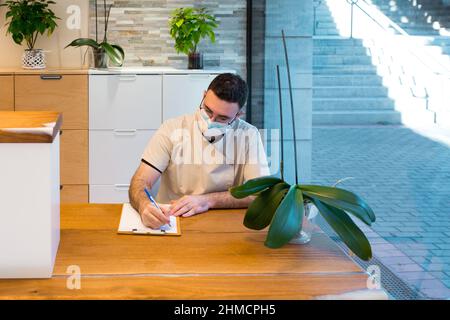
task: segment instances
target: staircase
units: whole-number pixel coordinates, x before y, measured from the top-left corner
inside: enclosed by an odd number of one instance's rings
[[[351,39],[339,37],[338,32],[325,2],[316,8],[316,15],[313,62],[313,125],[363,125],[386,124],[401,124],[401,114],[395,110],[394,101],[389,98],[387,88],[383,86],[381,77],[377,74],[376,67],[372,65],[371,58],[367,50],[360,39]]]

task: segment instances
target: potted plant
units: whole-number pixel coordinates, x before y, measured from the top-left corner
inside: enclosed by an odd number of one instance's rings
[[[218,27],[218,23],[213,15],[209,14],[206,8],[178,8],[173,11],[172,16],[169,22],[170,32],[171,37],[175,40],[175,48],[178,53],[183,53],[188,55],[188,69],[203,69],[203,54],[198,51],[198,45],[203,38],[208,37],[213,44],[215,41],[215,36],[214,29]]]
[[[283,173],[283,146],[281,150],[282,155],[281,164],[281,178],[274,176],[266,176],[250,180],[241,185],[230,188],[231,194],[236,198],[242,198],[252,195],[258,195],[248,208],[244,220],[244,225],[251,229],[260,230],[269,227],[265,245],[271,248],[279,248],[291,241],[300,234],[306,216],[310,211],[308,206],[315,206],[324,219],[353,253],[363,260],[369,260],[372,256],[371,246],[365,235],[352,220],[348,214],[352,215],[370,226],[376,219],[374,213],[368,204],[356,194],[340,188],[316,185],[304,185],[298,183],[297,158],[293,101],[288,57],[284,32],[282,31],[289,86],[294,144],[295,168],[295,184],[291,185],[284,180]],[[278,65],[277,70],[280,104],[281,112],[281,89]],[[283,131],[283,125],[281,125],[281,134]]]
[[[92,48],[94,60],[94,68],[108,68],[108,57],[112,64],[118,66],[122,66],[125,58],[125,54],[123,49],[120,45],[110,44],[107,40],[107,34],[110,14],[113,3],[107,7],[106,0],[103,0],[104,14],[104,34],[103,41],[99,43],[98,36],[98,9],[97,0],[94,1],[95,11],[95,30],[96,36],[95,40],[88,38],[80,38],[76,39],[65,47],[76,47],[87,46]]]
[[[34,49],[38,36],[47,33],[47,37],[52,34],[57,26],[56,20],[59,19],[49,7],[55,1],[41,0],[18,0],[14,1],[10,0],[0,5],[7,7],[6,17],[7,23],[7,33],[11,34],[14,42],[20,45],[25,42],[27,46],[23,55],[23,68],[30,69],[43,69],[46,67],[45,62],[45,55],[42,49]]]

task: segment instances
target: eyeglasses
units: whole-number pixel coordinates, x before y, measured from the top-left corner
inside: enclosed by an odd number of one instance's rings
[[[225,124],[230,125],[235,121],[239,113],[239,110],[234,117],[230,120],[230,117],[223,116],[219,115],[220,116],[214,116],[214,112],[207,106],[204,104],[204,100],[203,98],[199,107],[201,109],[203,109],[210,119],[216,118],[214,120],[214,121]]]

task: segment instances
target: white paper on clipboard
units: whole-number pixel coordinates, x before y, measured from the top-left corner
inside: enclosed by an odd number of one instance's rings
[[[170,227],[168,223],[158,229],[152,229],[144,225],[139,214],[129,203],[125,203],[122,208],[122,212],[118,230],[118,233],[127,234],[169,235],[180,235],[181,233],[179,229],[179,218],[174,216],[170,216]]]

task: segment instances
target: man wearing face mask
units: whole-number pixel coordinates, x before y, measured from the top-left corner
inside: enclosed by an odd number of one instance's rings
[[[234,199],[227,189],[232,186],[241,184],[250,179],[270,174],[260,135],[256,128],[240,118],[243,114],[242,109],[247,101],[248,89],[246,83],[237,75],[226,73],[218,76],[211,82],[196,112],[192,114],[183,116],[165,121],[150,140],[142,156],[141,162],[131,181],[129,196],[131,205],[140,213],[143,222],[147,227],[156,228],[168,223],[170,215],[187,217],[207,211],[213,208],[246,208],[254,198]],[[151,203],[144,190],[145,188],[150,189],[161,176],[161,181],[159,190],[156,198],[159,208]]]

